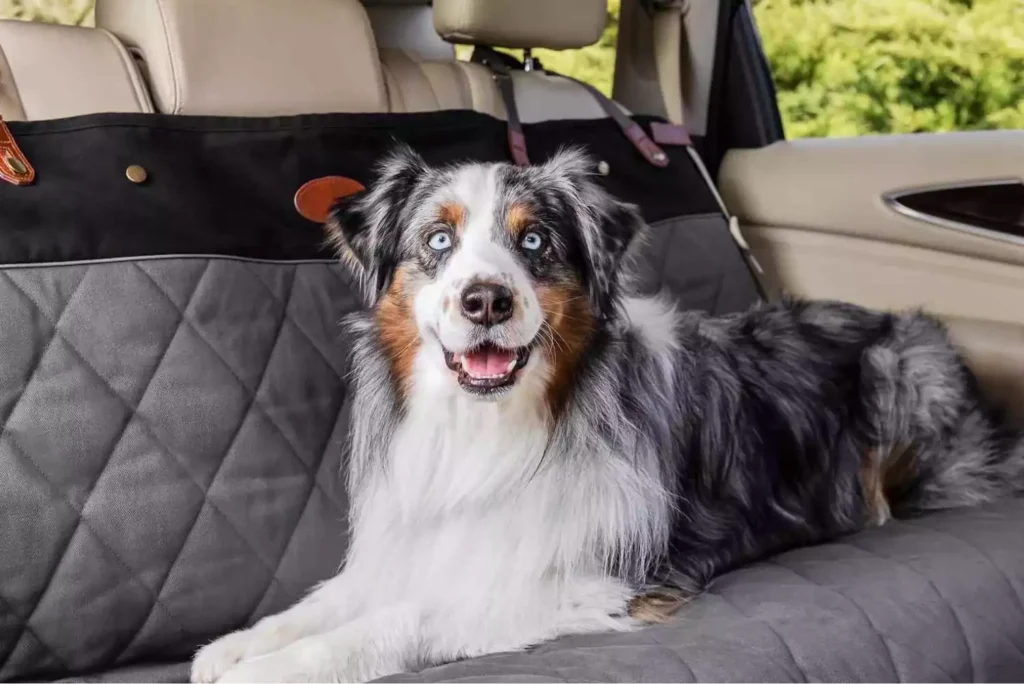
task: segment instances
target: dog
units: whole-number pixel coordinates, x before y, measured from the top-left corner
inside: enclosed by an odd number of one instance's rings
[[[354,404],[347,468],[352,536],[345,567],[293,607],[203,647],[193,662],[192,681],[361,681],[441,662],[528,647],[565,634],[627,629],[666,620],[725,570],[788,548],[827,540],[907,514],[979,504],[1024,490],[1024,440],[984,405],[974,378],[939,322],[921,313],[885,314],[842,303],[788,300],[720,318],[676,310],[665,298],[630,295],[629,267],[645,227],[637,208],[614,199],[596,184],[593,162],[577,150],[562,151],[544,165],[472,164],[432,168],[407,147],[385,159],[368,190],[333,207],[328,238],[364,285],[369,307],[347,322],[354,344]]]

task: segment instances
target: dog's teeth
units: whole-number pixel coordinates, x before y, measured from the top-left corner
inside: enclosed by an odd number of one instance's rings
[[[510,373],[514,370],[517,364],[518,359],[517,358],[513,358],[509,363],[507,367],[506,371]]]

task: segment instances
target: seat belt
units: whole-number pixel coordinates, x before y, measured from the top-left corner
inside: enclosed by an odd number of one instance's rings
[[[471,61],[481,64],[490,70],[497,85],[507,113],[507,135],[510,154],[516,166],[529,166],[530,162],[528,157],[525,137],[519,117],[515,97],[509,61],[516,63],[515,59],[489,48],[475,47],[472,54]]]
[[[686,41],[684,15],[691,0],[639,0],[641,7],[650,16],[653,32],[679,31],[678,41],[655,41],[655,45],[670,45],[676,54],[662,55],[662,61],[678,65],[682,64],[681,50]],[[699,154],[689,141],[689,135],[685,133],[685,127],[679,126],[687,140],[686,149],[693,162],[701,174],[728,223],[730,234],[744,257],[759,293],[763,299],[768,299],[764,282],[765,272],[752,252],[742,233],[738,217],[730,212],[706,166]],[[656,129],[652,124],[652,131],[656,141],[673,145],[666,138],[672,135],[681,135],[671,131],[672,125],[660,124]],[[678,104],[679,120],[683,121],[685,109],[681,100]]]

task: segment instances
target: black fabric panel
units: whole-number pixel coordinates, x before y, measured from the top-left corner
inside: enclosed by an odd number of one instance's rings
[[[733,244],[726,219],[719,213],[669,218],[651,225],[642,248],[637,255],[639,276],[636,286],[641,294],[668,293],[685,309],[706,311],[713,316],[745,310],[760,297],[744,260]]]
[[[290,260],[331,256],[323,249],[321,228],[300,217],[293,208],[294,192],[306,181],[324,175],[344,175],[366,182],[375,161],[399,139],[412,145],[431,163],[508,160],[505,123],[486,115],[465,111],[413,114],[340,114],[271,118],[198,117],[132,114],[104,114],[51,121],[9,123],[12,133],[38,173],[33,186],[17,187],[0,183],[0,263],[30,263],[169,254],[204,254]],[[612,167],[606,186],[623,199],[639,204],[649,221],[716,210],[714,199],[683,148],[668,148],[672,163],[664,170],[646,163],[611,120],[545,122],[524,126],[532,161],[543,161],[565,145],[581,145]],[[136,163],[149,172],[148,182],[136,186],[125,177],[125,169]],[[646,128],[652,118],[639,119]]]

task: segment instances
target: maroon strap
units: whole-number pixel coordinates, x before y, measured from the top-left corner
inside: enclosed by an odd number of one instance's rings
[[[510,68],[503,62],[500,55],[489,48],[477,47],[474,51],[474,60],[490,69],[500,92],[507,115],[507,135],[510,155],[517,166],[530,166],[527,150],[526,140],[518,114]]]
[[[691,138],[685,126],[662,122],[651,122],[651,131],[654,141],[662,145],[675,146],[690,146],[692,142]]]
[[[613,119],[633,145],[648,162],[657,167],[666,167],[669,163],[668,155],[645,133],[642,127],[625,114],[616,104],[591,85],[571,78],[585,88],[609,117]]]

